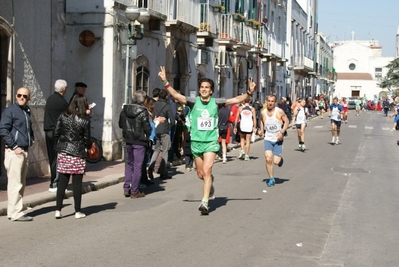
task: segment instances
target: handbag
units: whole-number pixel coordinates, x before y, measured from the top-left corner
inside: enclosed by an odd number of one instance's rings
[[[90,159],[95,159],[99,157],[99,150],[95,142],[92,142],[92,143],[91,147],[87,150],[89,160]]]

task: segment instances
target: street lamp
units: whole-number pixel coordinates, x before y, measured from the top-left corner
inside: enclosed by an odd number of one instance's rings
[[[129,66],[130,58],[137,58],[137,44],[136,40],[141,40],[144,36],[144,23],[148,22],[150,18],[150,14],[148,10],[144,8],[139,8],[136,6],[128,6],[125,11],[125,17],[131,22],[127,26],[127,35],[125,55],[126,62],[125,63],[125,102],[126,104],[130,103],[130,96],[129,83],[131,75],[131,69]],[[136,26],[140,24],[140,31],[137,31]]]

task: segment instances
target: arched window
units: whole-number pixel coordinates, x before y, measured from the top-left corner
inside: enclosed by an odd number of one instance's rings
[[[141,66],[137,68],[136,81],[136,90],[143,90],[147,92],[148,95],[149,91],[149,72],[147,68],[143,66]]]

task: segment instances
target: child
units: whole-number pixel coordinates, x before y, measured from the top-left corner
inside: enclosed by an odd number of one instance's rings
[[[185,131],[185,140],[183,149],[186,157],[185,159],[185,163],[186,171],[190,171],[194,170],[193,166],[193,162],[194,160],[193,155],[191,151],[191,132],[189,131]]]

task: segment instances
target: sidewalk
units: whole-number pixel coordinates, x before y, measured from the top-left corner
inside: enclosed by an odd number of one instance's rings
[[[93,164],[87,163],[86,168],[86,172],[83,178],[83,193],[94,191],[123,182],[124,178],[124,173],[125,163],[122,161],[115,161],[111,162],[102,161]],[[27,179],[27,184],[25,189],[23,201],[25,209],[29,207],[33,207],[50,202],[55,202],[56,198],[56,193],[50,193],[48,190],[50,181],[50,177],[42,177],[40,178],[31,178]],[[0,181],[0,216],[7,216],[7,178],[2,178]],[[185,164],[185,160],[177,160],[173,162],[173,166],[179,166]],[[239,146],[238,144],[234,145],[229,143],[229,149],[233,149]],[[69,190],[66,194],[68,198],[73,196],[73,192]],[[72,185],[69,184],[67,189],[72,190]]]
[[[87,193],[92,191],[96,191],[100,189],[120,183],[124,180],[124,169],[125,165],[123,161],[115,161],[111,162],[101,161],[93,164],[87,163],[86,168],[86,172],[83,178],[83,193]],[[31,178],[27,179],[27,185],[25,189],[23,201],[24,203],[24,208],[33,207],[50,202],[55,202],[56,198],[56,194],[48,191],[50,181],[50,177],[43,177],[39,178]],[[7,216],[7,179],[3,177],[0,181],[0,216]],[[173,162],[173,166],[179,166],[185,164],[184,160],[178,160]],[[239,147],[239,144],[228,144],[228,150],[230,151]],[[67,198],[72,197],[73,193],[71,190],[66,193]],[[68,184],[68,190],[72,189],[71,184]],[[257,136],[256,142],[262,140]],[[308,119],[318,118],[317,116]],[[289,127],[293,127],[291,123]]]

